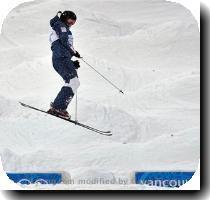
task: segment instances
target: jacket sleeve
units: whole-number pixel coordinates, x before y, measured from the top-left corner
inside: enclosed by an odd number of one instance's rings
[[[75,53],[74,51],[69,44],[68,37],[68,32],[66,27],[60,20],[58,16],[55,16],[54,18],[50,20],[50,24],[51,26],[58,36],[60,41],[64,48],[66,48],[73,56]]]

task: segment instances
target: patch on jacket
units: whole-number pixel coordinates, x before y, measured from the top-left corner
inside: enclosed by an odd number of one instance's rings
[[[67,32],[67,31],[66,27],[61,27],[61,32]]]

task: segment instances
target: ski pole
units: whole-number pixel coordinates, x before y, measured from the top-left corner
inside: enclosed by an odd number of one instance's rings
[[[113,83],[107,78],[98,71],[92,66],[83,59],[83,57],[80,57],[81,60],[87,65],[91,68],[104,79],[109,83],[116,89],[121,93],[124,94],[124,92]]]

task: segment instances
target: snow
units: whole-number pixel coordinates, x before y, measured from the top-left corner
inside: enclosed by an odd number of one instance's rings
[[[4,22],[0,39],[0,87],[0,153],[5,171],[16,171],[20,172],[31,171],[62,171],[70,175],[72,179],[77,180],[81,178],[92,179],[101,177],[107,179],[122,177],[130,181],[134,171],[184,171],[197,169],[199,159],[200,121],[200,36],[197,23],[189,11],[179,4],[158,0],[120,1],[116,0],[106,1],[95,1],[42,0],[22,4],[11,11]],[[78,21],[71,29],[74,35],[75,48],[80,52],[84,59],[125,91],[125,95],[120,94],[109,85],[81,61],[81,66],[79,74],[81,85],[78,92],[78,115],[79,121],[103,130],[112,130],[113,136],[109,137],[102,136],[50,116],[21,107],[19,101],[47,110],[50,104],[63,84],[62,80],[54,70],[51,64],[51,53],[48,38],[50,28],[49,21],[57,11],[69,9],[75,11],[78,16]],[[134,186],[131,181],[126,186],[96,185],[68,185],[64,184],[49,188],[68,189],[96,188],[108,189],[116,187],[120,189],[148,189],[148,186]],[[69,107],[69,111],[74,117],[75,111],[75,98]]]

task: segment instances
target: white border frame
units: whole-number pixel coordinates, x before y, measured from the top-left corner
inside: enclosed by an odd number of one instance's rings
[[[209,0],[201,0],[203,1],[197,0],[170,0],[168,1],[176,2],[180,4],[189,9],[197,21],[198,22],[199,30],[200,28],[200,4],[201,2],[206,6],[209,8],[210,6]],[[1,1],[0,12],[0,34],[3,22],[5,18],[11,10],[20,4],[25,2],[34,1],[32,0],[8,0],[4,1]],[[22,188],[16,184],[9,180],[9,179],[6,174],[3,170],[3,167],[1,161],[1,157],[0,159],[0,190],[19,190],[23,190],[25,188]],[[198,169],[192,179],[187,183],[183,186],[179,188],[182,190],[199,190],[200,188],[200,162],[198,168]],[[0,192],[0,199],[4,200],[5,198],[6,200],[5,195],[4,195]]]

